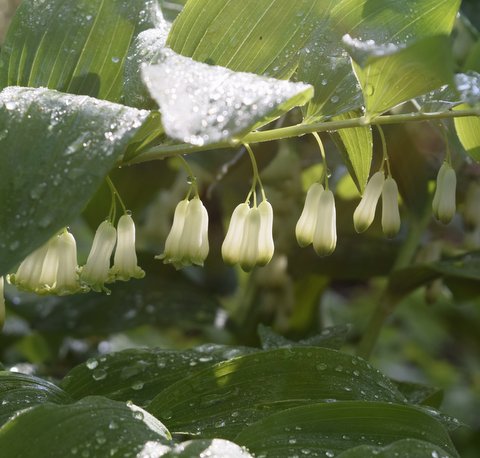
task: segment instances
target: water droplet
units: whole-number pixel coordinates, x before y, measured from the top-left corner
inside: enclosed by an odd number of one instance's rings
[[[120,58],[118,57],[112,57],[111,59],[114,64],[115,62],[115,64],[120,62]]]
[[[138,391],[143,389],[144,385],[144,382],[140,381],[136,381],[136,382],[132,384],[131,388],[134,390]]]
[[[367,84],[365,88],[365,92],[367,96],[372,96],[374,94],[375,90],[373,85],[369,84]]]
[[[320,363],[316,365],[316,369],[320,371],[323,371],[327,369],[327,364],[323,363]]]
[[[91,358],[86,361],[86,365],[88,369],[92,370],[98,367],[98,362],[95,358]]]
[[[111,420],[108,427],[109,427],[110,430],[114,430],[118,429],[119,426],[118,425],[114,420]]]
[[[96,381],[104,380],[107,376],[107,372],[105,370],[101,369],[95,369],[93,373],[92,374],[93,379]]]

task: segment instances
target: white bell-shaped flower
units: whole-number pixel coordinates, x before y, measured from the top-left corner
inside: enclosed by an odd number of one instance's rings
[[[222,245],[222,256],[225,263],[232,265],[239,263],[242,249],[242,242],[246,218],[250,210],[248,203],[242,203],[236,207],[232,215],[225,239]]]
[[[256,265],[263,266],[270,262],[274,252],[273,232],[273,210],[270,204],[265,200],[257,207],[250,208],[246,202],[237,206],[232,215],[227,234],[222,246],[222,255],[225,262],[232,265],[237,264],[245,271],[251,271]]]
[[[301,247],[305,247],[311,244],[313,240],[317,223],[319,203],[321,194],[324,192],[324,187],[318,183],[314,183],[308,190],[306,197],[305,204],[301,215],[297,223],[295,232],[298,243]]]
[[[80,277],[82,282],[90,286],[93,290],[98,292],[103,291],[108,291],[104,285],[109,280],[111,260],[111,256],[116,243],[116,230],[110,221],[104,221],[99,226],[95,234],[92,246],[85,265],[82,269]]]
[[[58,254],[58,258],[56,278],[52,292],[58,295],[72,294],[81,290],[78,275],[77,252],[76,241],[72,234],[67,231],[63,231],[58,237],[56,241],[56,250]]]
[[[4,276],[0,277],[0,331],[3,327],[5,322],[5,306],[4,287]]]
[[[374,218],[377,204],[380,197],[385,179],[383,170],[374,174],[368,182],[361,200],[354,213],[353,217],[355,230],[359,233],[363,232],[369,228]]]
[[[209,252],[208,231],[208,213],[199,197],[197,196],[190,200],[184,199],[177,205],[174,216],[172,227],[166,241],[164,253],[156,258],[163,259],[164,263],[171,263],[177,269],[194,264],[202,266]]]
[[[15,274],[11,274],[7,278],[9,282],[18,288],[27,291],[35,292],[39,288],[42,269],[45,258],[48,248],[48,243],[46,243],[25,258],[20,265]]]
[[[112,275],[112,281],[117,280],[127,281],[133,278],[142,278],[145,276],[145,272],[137,265],[137,257],[135,247],[135,225],[133,219],[128,213],[120,217],[117,227],[117,244],[114,257],[114,263],[110,271]]]
[[[401,225],[398,202],[398,188],[394,179],[390,176],[385,179],[382,191],[382,226],[384,234],[388,237],[394,237],[398,232]]]
[[[437,184],[432,206],[435,218],[447,225],[452,219],[456,211],[456,175],[454,169],[446,162],[444,162],[439,171],[437,178]]]
[[[332,192],[328,189],[321,192],[318,204],[317,215],[317,219],[315,227],[315,231],[313,237],[313,246],[316,253],[320,256],[327,256],[333,253],[335,249],[337,240],[336,223],[336,213],[334,196]]]

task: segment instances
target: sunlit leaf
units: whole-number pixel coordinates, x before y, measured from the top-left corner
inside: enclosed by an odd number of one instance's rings
[[[296,106],[305,104],[313,95],[312,87],[302,83],[292,83],[247,73],[235,72],[223,67],[204,64],[171,52],[165,52],[159,64],[142,68],[144,80],[152,96],[159,104],[165,132],[172,138],[196,145],[201,145],[228,140],[246,133],[258,122],[264,122],[279,116]]]
[[[168,450],[170,435],[165,426],[147,412],[132,404],[113,401],[100,397],[88,397],[74,404],[65,405],[45,404],[37,406],[5,424],[0,430],[0,448],[5,456],[26,458],[44,456],[55,458],[79,455],[97,457],[118,456],[135,458],[143,453],[157,451]],[[32,437],[32,441],[24,440]]]
[[[384,400],[401,402],[404,398],[389,380],[362,359],[328,349],[315,347],[291,347],[261,352],[243,356],[217,364],[172,385],[160,393],[146,409],[164,421],[173,432],[201,433],[205,437],[221,437],[230,439],[247,425],[275,412],[290,407],[319,401],[338,400]]]
[[[0,157],[2,165],[0,172],[0,195],[3,205],[0,215],[0,273],[4,274],[17,263],[51,236],[78,216],[105,176],[121,157],[128,143],[148,116],[148,112],[141,111],[83,96],[67,95],[50,90],[10,87],[0,92]]]
[[[426,38],[407,46],[398,46],[392,43],[378,45],[374,42],[357,40],[345,35],[344,42],[352,58],[354,70],[362,88],[365,102],[366,115],[371,118],[376,116],[401,103],[444,85],[453,83],[453,60],[448,36],[440,35]]]
[[[33,0],[23,0],[10,28],[0,56],[0,88],[11,85],[41,87],[45,87],[71,93],[84,94],[112,101],[119,101],[122,93],[124,64],[131,41],[141,31],[155,26],[161,21],[161,13],[155,0],[104,0],[100,2],[85,0],[68,1],[60,0],[37,1]]]
[[[480,117],[469,117],[455,118],[454,122],[456,131],[461,143],[470,157],[478,162],[480,159]],[[455,109],[459,110],[471,108],[466,104],[460,104]]]
[[[308,450],[314,456],[335,456],[340,452],[362,444],[369,445],[384,446],[399,440],[410,438],[429,442],[444,449],[454,457],[458,456],[447,432],[441,424],[422,410],[412,406],[388,403],[350,401],[316,404],[288,409],[274,414],[244,429],[235,439],[237,443],[247,446],[249,450],[258,455],[277,458],[297,455],[301,456],[302,450]]]

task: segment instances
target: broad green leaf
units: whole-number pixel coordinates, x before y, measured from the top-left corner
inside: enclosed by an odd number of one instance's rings
[[[347,129],[339,129],[338,134],[342,143],[341,151],[350,173],[360,193],[364,190],[369,177],[373,153],[373,147],[372,128],[370,126]],[[339,120],[345,120],[355,118],[362,115],[358,112],[349,112],[333,118]]]
[[[435,408],[439,408],[443,399],[443,390],[432,386],[409,382],[401,382],[393,380],[393,381],[401,393],[405,396],[409,403],[425,405],[430,406]]]
[[[65,92],[88,95],[112,101],[119,101],[122,93],[124,65],[128,50],[133,39],[140,31],[156,26],[161,20],[161,13],[155,0],[104,0],[100,1],[80,0],[73,1],[53,0],[43,1],[23,0],[11,25],[0,56],[0,87],[15,85],[22,86],[45,87]]]
[[[276,333],[270,328],[261,324],[258,326],[258,332],[262,348],[265,350],[269,350],[277,348],[290,348],[296,346],[304,346],[313,347],[315,346],[327,348],[338,349],[345,343],[346,338],[349,328],[345,325],[341,325],[333,327],[329,327],[322,330],[321,334],[315,335],[306,339],[301,340],[297,342],[290,340]]]
[[[157,457],[162,449],[167,451],[170,435],[165,426],[147,412],[131,403],[116,402],[100,397],[87,397],[74,404],[65,405],[47,404],[39,405],[11,420],[0,429],[0,448],[7,457],[25,458],[36,457],[63,458],[76,455],[95,457],[122,456],[126,458],[144,456],[157,450]],[[33,440],[24,440],[29,437]]]
[[[453,84],[453,61],[449,37],[445,35],[439,35],[425,38],[407,46],[398,46],[391,43],[378,45],[374,42],[364,42],[346,35],[343,40],[352,58],[354,71],[360,83],[364,97],[367,117],[373,118],[401,103],[447,84]]]
[[[157,63],[161,55],[161,50],[165,48],[165,43],[171,26],[165,22],[155,29],[150,29],[140,33],[133,42],[128,54],[125,66],[124,97],[124,102],[128,105],[135,107],[148,108],[153,108],[155,104],[149,95],[141,76],[141,69],[143,65],[152,64]]]
[[[118,282],[108,285],[112,291],[110,296],[93,292],[82,295],[70,296],[67,301],[64,297],[31,297],[19,298],[15,311],[29,322],[32,328],[45,334],[62,335],[66,332],[73,336],[80,337],[95,335],[103,336],[143,325],[152,325],[163,329],[171,327],[198,334],[203,329],[213,326],[216,314],[220,306],[218,300],[178,272],[156,261],[149,254],[148,259],[144,256],[139,256],[139,264],[147,271],[147,276],[140,281]]]
[[[49,381],[33,376],[17,373],[1,371],[0,374],[0,426],[4,424],[7,420],[19,411],[30,408],[34,406],[48,402],[63,404],[73,402],[68,394]]]
[[[454,122],[456,131],[459,138],[468,155],[477,162],[480,162],[480,117],[463,117],[461,118],[455,118]],[[471,107],[466,104],[461,104],[454,108],[457,110],[467,109]]]
[[[230,347],[219,345],[207,344],[190,350],[180,351],[157,349],[132,349],[90,359],[85,363],[75,367],[62,381],[60,386],[76,400],[89,395],[102,395],[115,400],[131,400],[141,406],[148,404],[155,396],[170,385],[219,362],[256,351],[252,348],[242,347]]]
[[[313,95],[313,87],[302,83],[293,83],[248,73],[235,72],[226,68],[196,62],[189,58],[168,51],[164,52],[159,64],[142,68],[144,80],[150,93],[159,105],[166,134],[172,138],[199,146],[211,143],[217,143],[239,137],[246,133],[257,123],[264,123],[279,116],[296,106],[305,104]]]
[[[312,456],[336,456],[338,453],[360,445],[369,445],[384,446],[396,441],[409,438],[427,441],[443,449],[455,457],[458,456],[447,432],[441,424],[422,410],[412,406],[388,403],[348,401],[340,402],[316,404],[288,409],[274,414],[245,428],[234,440],[257,455],[279,458],[297,455],[301,456],[302,450],[308,450]]]
[[[229,441],[222,439],[199,439],[197,440],[187,441],[174,446],[172,450],[161,457],[166,458],[195,458],[202,457],[235,458],[254,458],[245,449]]]
[[[294,347],[286,349],[277,349],[243,356],[219,363],[169,386],[157,396],[146,409],[164,421],[173,432],[201,433],[205,437],[219,437],[231,439],[244,427],[279,410],[298,405],[307,404],[317,401],[340,400],[381,400],[402,402],[404,398],[389,380],[362,359],[328,349],[315,347]]]
[[[141,111],[83,96],[66,95],[52,90],[10,87],[0,92],[0,157],[2,165],[0,172],[0,198],[3,204],[0,220],[0,274],[5,274],[17,263],[51,236],[78,216],[105,176],[121,157],[128,143],[148,116],[148,112]]]
[[[431,443],[416,439],[404,439],[395,442],[385,447],[380,447],[373,445],[363,445],[349,449],[336,457],[339,458],[363,458],[373,456],[377,458],[389,458],[393,457],[412,458],[453,458],[458,455],[448,453],[443,449],[438,446]]]
[[[240,2],[233,0],[220,1],[214,0],[190,0],[174,23],[168,39],[168,45],[179,54],[190,57],[197,61],[223,66],[236,71],[249,72],[283,79],[292,75],[297,66],[301,51],[309,41],[311,32],[328,13],[333,0],[298,0],[294,2],[287,0],[244,0]]]
[[[412,40],[437,34],[447,34],[451,32],[460,3],[460,0],[407,0],[400,2],[396,0],[341,0],[333,4],[330,13],[330,20],[327,26],[320,25],[312,36],[309,44],[302,53],[296,78],[315,86],[315,96],[306,108],[306,122],[314,122],[327,117],[356,109],[363,105],[363,97],[352,69],[350,60],[340,39],[345,33],[363,40],[373,40],[380,44],[387,43],[404,44]]]

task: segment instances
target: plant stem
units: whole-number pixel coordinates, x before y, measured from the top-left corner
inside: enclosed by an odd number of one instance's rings
[[[242,143],[257,143],[301,136],[315,132],[336,131],[342,129],[349,128],[362,127],[368,125],[376,125],[399,124],[409,122],[427,121],[460,117],[469,117],[480,116],[480,109],[469,109],[467,110],[450,111],[437,113],[422,113],[416,112],[412,113],[380,116],[368,121],[363,117],[337,121],[325,121],[307,124],[301,124],[263,131],[256,131],[250,133],[238,140],[198,146],[183,143],[166,145],[160,145],[153,147],[126,161],[121,165],[131,165],[164,158],[180,154],[188,154],[201,151],[225,148],[237,148]]]
[[[365,359],[369,358],[375,346],[380,335],[381,330],[386,320],[393,312],[398,303],[403,299],[402,295],[391,293],[388,282],[380,297],[357,349],[357,354]],[[391,272],[408,267],[411,263],[415,255],[420,240],[431,217],[430,205],[426,205],[423,215],[420,219],[412,219],[412,224],[409,230],[408,235],[397,257]]]

